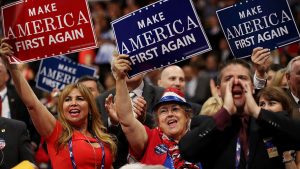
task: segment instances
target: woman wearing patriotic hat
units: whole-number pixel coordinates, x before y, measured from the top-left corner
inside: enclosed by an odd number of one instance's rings
[[[112,64],[112,70],[116,79],[116,110],[122,129],[126,136],[130,145],[130,154],[137,160],[145,164],[161,164],[168,168],[188,168],[195,169],[200,168],[200,165],[188,162],[182,159],[178,147],[178,142],[188,130],[191,116],[191,106],[187,103],[182,94],[178,89],[172,88],[167,88],[160,100],[153,108],[153,112],[156,118],[157,128],[151,129],[145,126],[134,117],[133,110],[128,91],[125,79],[127,71],[131,70],[130,63],[127,55],[119,55],[114,57]],[[146,103],[142,98],[138,98],[140,104],[134,108],[142,111]]]

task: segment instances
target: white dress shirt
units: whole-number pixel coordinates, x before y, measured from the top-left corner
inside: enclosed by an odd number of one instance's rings
[[[0,95],[2,99],[2,104],[1,102],[2,106],[2,112],[1,116],[7,118],[11,118],[11,115],[9,105],[7,93],[7,88],[4,88],[1,92],[0,90]]]

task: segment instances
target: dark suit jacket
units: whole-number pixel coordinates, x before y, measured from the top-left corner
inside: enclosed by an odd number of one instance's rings
[[[210,85],[210,77],[207,73],[203,72],[197,78],[197,85],[195,91],[195,95],[192,97],[188,97],[187,93],[186,96],[187,101],[188,101],[200,104],[201,105],[211,96]],[[200,111],[199,111],[195,114],[199,114]]]
[[[27,129],[26,128],[26,124],[20,121],[0,117],[0,138],[5,140],[5,146],[3,149],[3,153],[4,154],[0,153],[0,159],[1,161],[4,157],[3,162],[0,166],[1,169],[6,169],[11,168],[19,163],[24,160],[29,160],[30,162],[34,162],[34,156],[31,147]]]
[[[212,117],[206,116],[198,116],[193,119],[191,125],[192,130],[185,135],[180,141],[179,146],[182,157],[191,162],[201,162],[204,169],[235,169],[236,148],[238,135],[241,123],[238,117],[231,117],[231,121],[223,131],[217,128],[215,121]],[[282,162],[282,151],[290,149],[299,149],[300,134],[296,134],[300,132],[300,122],[290,119],[287,115],[287,113],[274,113],[264,110],[262,110],[258,119],[250,118],[249,141],[248,169],[284,169],[284,166]],[[274,145],[279,153],[279,156],[273,158],[269,158],[266,147],[270,145]],[[239,169],[246,169],[246,161],[242,152]],[[272,141],[265,142],[268,138]]]
[[[7,87],[7,95],[9,103],[10,112],[11,114],[11,118],[14,119],[22,121],[28,124],[29,122],[30,117],[26,107],[23,103],[21,99],[19,97],[13,86],[9,85]]]
[[[287,94],[291,99],[293,107],[292,117],[296,119],[300,119],[300,115],[299,106],[296,102],[292,95],[290,90],[287,90],[286,92]]]
[[[192,102],[188,102],[191,106],[193,113],[192,111],[193,116],[195,116],[199,114],[201,110],[202,106],[202,105]]]
[[[27,126],[29,131],[30,137],[30,139],[36,143],[38,145],[39,145],[40,137],[35,128],[30,118],[29,112],[28,111],[25,105],[20,98],[17,93],[14,87],[15,86],[7,85],[7,94],[11,116],[12,119],[23,121]]]
[[[154,125],[153,117],[152,112],[152,106],[159,101],[163,93],[164,89],[159,87],[150,85],[146,82],[144,80],[144,85],[143,92],[142,94],[145,99],[147,103],[147,109],[146,120],[144,124],[150,127],[153,127]],[[128,142],[120,126],[110,126],[107,131],[117,136],[118,142],[117,144],[118,148],[117,156],[113,166],[117,169],[127,163],[128,147]],[[108,127],[108,115],[105,109],[105,100],[109,94],[111,94],[115,95],[115,89],[105,92],[96,98],[96,103],[102,117],[102,119],[106,127]]]

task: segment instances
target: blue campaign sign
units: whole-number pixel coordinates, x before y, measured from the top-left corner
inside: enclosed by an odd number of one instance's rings
[[[162,0],[149,5],[131,13],[116,20],[111,23],[115,34],[117,44],[118,52],[122,54],[126,54],[130,56],[130,60],[132,64],[132,70],[128,74],[129,77],[145,72],[169,65],[187,59],[191,57],[211,50],[211,47],[193,5],[192,0]]]
[[[217,15],[222,28],[229,45],[234,56],[238,58],[242,58],[251,56],[252,50],[256,47],[261,47],[268,48],[272,50],[295,42],[300,40],[300,35],[293,17],[289,6],[287,0],[246,0],[236,4],[223,9],[217,11]]]
[[[82,76],[86,75],[95,76],[97,71],[93,68],[88,67],[77,63],[66,57],[62,56],[58,57],[55,57],[44,59],[41,61],[39,69],[36,80],[36,87],[47,92],[51,92],[54,88],[59,88],[57,89],[62,90],[65,86],[69,84],[74,83]]]

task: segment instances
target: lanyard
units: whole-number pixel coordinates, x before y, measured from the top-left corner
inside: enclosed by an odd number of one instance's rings
[[[68,142],[69,152],[70,157],[73,169],[77,169],[77,166],[74,158],[73,149],[72,138],[70,138]],[[101,165],[101,169],[104,169],[105,163],[105,152],[104,147],[101,141],[96,137],[95,137],[100,146],[102,150],[102,156]]]

